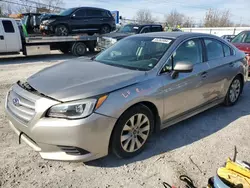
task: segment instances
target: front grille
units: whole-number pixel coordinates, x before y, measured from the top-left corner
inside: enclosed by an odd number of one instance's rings
[[[35,114],[35,103],[31,101],[24,96],[22,96],[19,94],[18,94],[12,90],[9,93],[7,100],[7,108],[14,117],[23,123],[27,124],[33,117]]]
[[[75,147],[69,146],[58,146],[61,150],[67,154],[72,155],[84,155],[89,153],[89,152],[83,149]]]

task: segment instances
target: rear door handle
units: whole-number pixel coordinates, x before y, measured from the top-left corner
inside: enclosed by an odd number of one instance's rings
[[[0,40],[4,40],[4,36],[2,35],[0,35]]]
[[[208,77],[207,76],[207,72],[203,72],[202,74],[201,72],[201,77],[204,78]]]
[[[100,21],[103,21],[105,19],[101,18]]]

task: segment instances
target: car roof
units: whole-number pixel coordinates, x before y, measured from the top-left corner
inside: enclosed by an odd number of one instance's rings
[[[71,9],[96,9],[100,10],[109,11],[109,10],[97,7],[74,7]]]
[[[216,36],[208,34],[200,33],[183,32],[150,32],[152,33],[147,33],[136,35],[130,36],[133,37],[141,36],[150,37],[158,37],[169,38],[176,39],[182,37],[180,38],[186,39],[184,38],[197,37],[207,37],[205,36],[209,37],[213,37],[216,38]]]

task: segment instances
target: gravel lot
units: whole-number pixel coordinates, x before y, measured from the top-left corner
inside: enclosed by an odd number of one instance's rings
[[[19,79],[25,78],[38,71],[44,68],[74,57],[59,54],[55,54],[45,57],[41,56],[35,57],[20,57],[4,58],[0,57],[0,167],[0,187],[49,187],[88,187],[101,188],[112,187],[116,188],[121,187],[163,187],[161,182],[165,181],[173,185],[181,185],[178,179],[179,175],[184,174],[190,176],[198,187],[205,186],[208,178],[214,175],[218,167],[224,164],[227,157],[232,157],[235,144],[238,149],[238,159],[244,160],[250,162],[250,151],[249,147],[250,129],[250,97],[248,96],[250,92],[250,83],[246,84],[245,89],[237,105],[228,108],[223,106],[216,107],[180,123],[171,127],[152,137],[146,150],[137,157],[127,160],[118,159],[112,155],[98,160],[87,163],[72,163],[42,160],[38,153],[34,152],[31,148],[24,143],[18,146],[18,138],[8,125],[8,121],[4,113],[3,107],[5,95],[10,86]]]

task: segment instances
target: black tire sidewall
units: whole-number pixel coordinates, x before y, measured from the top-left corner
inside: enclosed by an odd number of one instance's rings
[[[241,79],[240,76],[236,76],[231,83],[228,90],[224,103],[226,106],[231,106],[235,104],[236,104],[240,97],[241,93],[243,89],[243,84]],[[232,102],[230,98],[230,91],[231,87],[235,80],[239,80],[240,84],[241,89],[240,87],[240,93],[237,99],[235,100],[237,101]]]
[[[100,30],[100,34],[103,34],[110,33],[111,31],[110,26],[108,25],[103,25]],[[104,27],[107,27],[109,30],[109,32],[106,32],[104,33],[103,30]]]
[[[85,44],[83,43],[77,43],[73,45],[73,54],[77,56],[84,56],[86,54],[86,50],[87,48]],[[80,45],[81,45],[85,48],[84,53],[80,54],[78,53],[77,49],[79,46]]]
[[[127,158],[135,156],[141,152],[145,147],[153,131],[154,127],[154,117],[150,109],[147,107],[143,105],[137,105],[133,107],[132,107],[123,113],[121,117],[117,121],[113,131],[112,138],[112,150],[115,155],[120,158]],[[121,145],[120,140],[121,133],[125,124],[133,115],[137,114],[140,113],[141,113],[147,116],[150,122],[150,130],[149,135],[146,141],[142,147],[134,152],[131,153],[124,150]]]
[[[55,34],[58,36],[68,36],[69,32],[68,28],[64,25],[57,25],[55,28]],[[58,27],[59,29],[60,27],[64,27],[67,31],[67,35],[60,35],[57,31]]]

